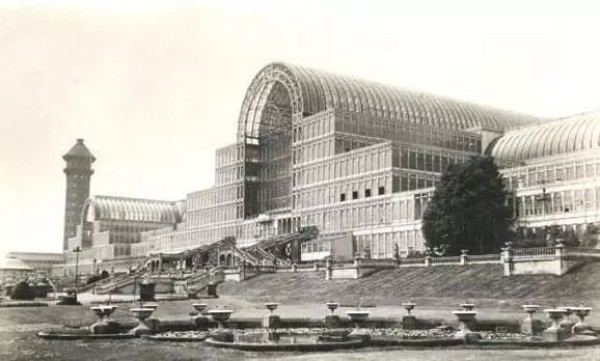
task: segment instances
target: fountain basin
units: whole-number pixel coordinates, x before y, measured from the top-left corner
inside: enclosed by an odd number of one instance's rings
[[[114,334],[103,334],[81,333],[59,332],[51,332],[41,331],[37,333],[37,336],[44,339],[55,340],[111,340],[130,339],[135,337],[135,335],[126,333]]]
[[[235,349],[249,351],[288,351],[297,352],[326,351],[340,349],[348,349],[361,347],[367,344],[361,339],[352,339],[336,341],[320,341],[317,336],[311,335],[287,334],[284,333],[275,335],[271,334],[261,334],[247,335],[240,337],[232,342],[225,342],[216,340],[212,338],[206,339],[205,343],[214,347]]]
[[[348,310],[350,311],[346,311],[346,313],[351,320],[356,323],[357,322],[363,322],[367,320],[370,314],[370,311],[352,310]]]

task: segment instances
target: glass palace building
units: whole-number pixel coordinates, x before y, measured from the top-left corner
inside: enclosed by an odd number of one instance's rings
[[[139,236],[129,236],[112,258],[142,259],[152,252],[177,252],[210,244],[228,237],[234,238],[237,247],[244,248],[266,239],[297,232],[308,225],[318,229],[318,237],[301,244],[302,260],[320,259],[326,256],[347,257],[368,248],[372,258],[392,258],[396,248],[402,257],[425,248],[421,229],[421,217],[443,170],[450,164],[464,161],[473,155],[485,153],[493,156],[501,167],[517,206],[519,226],[534,229],[551,225],[582,227],[599,221],[600,193],[600,113],[590,113],[562,119],[548,120],[460,101],[281,63],[272,63],[263,68],[252,81],[241,106],[236,142],[217,150],[214,187],[188,194],[184,206],[166,202],[154,207],[170,209],[168,219],[150,219],[146,229],[130,224],[123,227],[138,227]],[[119,207],[119,201],[99,198],[107,208],[91,215],[85,205],[83,219],[92,224],[111,214],[110,209]],[[143,216],[131,214],[132,219],[144,223]],[[93,231],[85,222],[79,232]],[[89,241],[84,247],[93,247]]]

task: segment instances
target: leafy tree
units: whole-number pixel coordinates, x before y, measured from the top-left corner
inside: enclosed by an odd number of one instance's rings
[[[474,156],[464,163],[450,165],[442,175],[440,183],[434,192],[432,199],[423,216],[423,232],[426,242],[426,246],[436,254],[458,255],[462,249],[467,249],[474,254],[494,253],[498,252],[503,243],[510,239],[511,210],[506,201],[507,195],[502,178],[492,158],[487,156]]]

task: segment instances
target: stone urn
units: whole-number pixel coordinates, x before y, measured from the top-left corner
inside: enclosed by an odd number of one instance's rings
[[[116,333],[116,324],[110,322],[110,316],[118,307],[114,305],[98,305],[90,308],[99,319],[98,321],[90,326],[90,329],[93,334],[99,334]]]
[[[328,309],[330,310],[332,316],[333,315],[334,315],[336,309],[339,308],[339,303],[333,302],[329,302],[325,304]]]
[[[466,302],[459,305],[464,311],[472,311],[474,309],[475,305],[475,304],[468,302]]]
[[[212,332],[210,337],[218,341],[225,342],[233,342],[234,338],[233,334],[230,330],[226,330],[225,326],[231,315],[235,311],[228,309],[215,309],[207,311],[212,320],[218,324],[218,329],[214,332]]]
[[[522,321],[521,326],[521,332],[527,334],[533,334],[534,332],[534,328],[533,323],[534,325],[533,315],[540,307],[539,305],[529,304],[525,304],[527,305],[522,305],[522,309],[527,313],[527,317]]]
[[[576,314],[579,319],[579,321],[574,325],[572,329],[572,333],[576,334],[591,335],[596,335],[596,334],[587,323],[584,322],[585,317],[587,317],[593,308],[581,306],[572,308],[573,312]]]
[[[459,324],[459,329],[455,335],[455,338],[458,338],[468,340],[472,338],[480,338],[478,334],[471,331],[470,327],[475,321],[477,313],[476,311],[468,310],[459,310],[451,312],[457,317]]]
[[[204,315],[206,314],[206,310],[208,306],[207,304],[203,303],[194,303],[190,306],[192,306],[194,310],[198,312],[199,314]]]
[[[566,333],[559,325],[560,320],[565,316],[566,310],[559,308],[552,309],[545,309],[544,311],[552,321],[551,326],[546,329],[542,334],[544,340],[549,341],[559,341],[564,338],[564,336]]]
[[[208,317],[206,312],[207,304],[203,303],[193,303],[192,306],[195,312],[191,314],[193,315],[192,320],[196,326],[197,329],[202,330],[207,330],[210,326],[210,321]]]
[[[565,330],[566,332],[570,333],[575,323],[572,321],[570,316],[572,315],[574,311],[574,307],[570,306],[561,306],[556,308],[565,310],[564,317],[561,321],[560,320],[559,326]]]
[[[274,302],[267,302],[269,303],[265,303],[265,307],[270,311],[270,314],[273,314],[276,309],[278,308],[279,304],[280,303]]]
[[[150,308],[154,310],[155,312],[158,309],[159,305],[158,303],[149,302],[145,302],[141,304],[141,308]]]
[[[145,334],[151,334],[153,331],[150,325],[145,321],[150,317],[154,311],[152,308],[133,308],[129,310],[138,321],[138,326],[137,326],[128,332],[133,335],[138,336]]]
[[[529,304],[525,304],[527,305],[522,305],[523,310],[531,317],[540,307],[539,305]]]
[[[411,311],[415,308],[417,304],[409,301],[410,302],[406,302],[402,303],[402,305],[407,312],[409,316],[410,314],[411,316]]]
[[[95,306],[90,308],[100,319],[101,322],[104,318],[109,318],[112,313],[118,308],[116,305],[98,305],[100,306]]]
[[[214,310],[209,310],[208,313],[212,320],[218,324],[218,329],[222,331],[225,327],[225,326],[231,315],[234,311],[229,309],[212,309]]]

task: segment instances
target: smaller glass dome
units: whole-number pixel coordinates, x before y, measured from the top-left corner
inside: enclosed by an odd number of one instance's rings
[[[510,161],[518,161],[580,151],[600,148],[600,111],[596,111],[550,121],[508,132],[493,142],[488,148],[486,153],[498,159]]]

